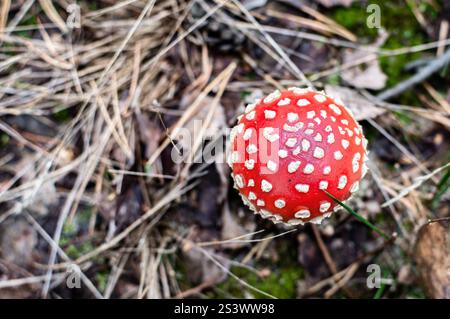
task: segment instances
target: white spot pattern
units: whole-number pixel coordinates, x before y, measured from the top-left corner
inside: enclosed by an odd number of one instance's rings
[[[315,147],[313,154],[314,157],[320,159],[324,157],[325,153],[323,149],[319,147]]]
[[[297,121],[299,118],[298,114],[296,113],[291,112],[287,114],[287,116],[288,122],[292,123]]]
[[[274,101],[279,98],[280,98],[281,94],[279,90],[277,90],[271,93],[265,98],[264,98],[263,102],[266,103],[270,103]]]
[[[267,167],[270,171],[275,172],[277,171],[277,165],[274,161],[270,160],[267,163]]]
[[[239,188],[243,188],[244,186],[244,181],[241,175],[239,175],[239,174],[235,176],[234,179],[236,183],[236,184]]]
[[[289,147],[294,147],[297,142],[297,138],[291,137],[293,138],[288,138],[286,142],[285,143],[286,146]]]
[[[314,94],[314,99],[319,102],[322,103],[326,101],[326,97],[324,95],[316,94],[315,96]]]
[[[295,187],[297,191],[303,193],[307,193],[309,191],[309,187],[311,187],[307,184],[296,184]]]
[[[322,202],[321,203],[319,209],[321,213],[323,213],[327,211],[331,206],[331,203],[326,201]]]
[[[281,158],[286,158],[288,156],[288,152],[285,150],[282,149],[278,151],[278,156]]]
[[[330,133],[327,137],[327,143],[329,144],[333,144],[335,141],[335,137],[333,133]]]
[[[343,175],[342,174],[339,178],[338,184],[337,188],[339,189],[343,189],[346,186],[347,182],[347,176]]]
[[[350,191],[352,193],[354,193],[358,191],[359,187],[359,182],[356,182],[351,186]]]
[[[319,184],[319,189],[322,190],[326,190],[328,186],[328,181],[320,181]]]
[[[249,128],[245,130],[243,137],[244,141],[246,141],[250,139],[252,135],[253,131],[251,128]]]
[[[274,119],[276,116],[276,112],[272,110],[265,110],[264,113],[265,119]]]
[[[341,142],[342,147],[345,149],[347,149],[349,146],[349,141],[345,139],[342,139]]]
[[[281,100],[276,104],[281,107],[282,106],[286,106],[290,104],[291,102],[292,101],[288,98],[285,98]]]
[[[334,104],[329,104],[329,106],[332,111],[338,115],[341,115],[342,113],[341,109],[336,105]]]
[[[311,144],[310,144],[309,140],[305,139],[303,139],[301,143],[302,145],[302,150],[306,152],[307,151],[309,150]]]
[[[299,167],[301,163],[300,161],[293,161],[288,164],[288,171],[289,173],[293,173],[296,172]]]
[[[314,170],[314,168],[313,164],[307,163],[303,170],[304,175],[305,174],[312,174]]]
[[[334,159],[337,160],[341,160],[343,158],[343,154],[339,151],[335,151],[334,154]]]
[[[306,99],[300,99],[297,101],[297,105],[301,107],[303,107],[308,105],[311,103]]]
[[[252,112],[247,113],[245,117],[246,117],[247,120],[253,120],[255,118],[256,112],[254,111],[250,111]]]
[[[250,103],[252,104],[248,104],[245,109],[245,113],[248,113],[254,110],[256,106],[256,104],[254,103]]]
[[[295,217],[298,218],[309,218],[311,214],[310,215],[310,211],[306,209],[302,209],[295,213]]]
[[[251,159],[247,159],[249,160],[246,160],[244,164],[245,166],[248,170],[252,170],[254,168],[255,164],[255,160]]]
[[[281,199],[277,199],[277,201],[276,199],[274,203],[275,207],[276,207],[280,209],[284,207],[285,207],[286,203],[285,201]]]
[[[257,146],[254,144],[249,144],[246,149],[248,154],[252,154],[257,152],[258,150]]]
[[[267,139],[270,142],[274,142],[279,139],[279,135],[275,133],[274,132],[274,128],[272,127],[267,127],[263,128],[263,137]]]
[[[320,142],[322,141],[322,135],[319,133],[317,133],[314,138],[315,141]]]
[[[261,190],[264,192],[269,192],[271,191],[273,186],[272,185],[271,183],[266,180],[263,179],[261,182]]]

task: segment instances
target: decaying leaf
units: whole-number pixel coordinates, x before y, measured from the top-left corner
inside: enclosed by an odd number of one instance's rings
[[[187,244],[183,248],[183,254],[185,258],[188,276],[190,281],[196,284],[205,283],[209,283],[211,284],[218,283],[226,279],[227,275],[225,271],[210,259],[213,258],[227,269],[230,267],[229,263],[223,258],[218,258],[218,256],[213,249],[206,249],[200,250]],[[212,258],[208,258],[207,254]]]
[[[338,86],[326,85],[325,88],[326,93],[331,96],[336,98],[339,97],[344,103],[353,113],[355,117],[358,121],[371,118],[374,118],[381,114],[382,114],[386,111],[379,107],[375,106],[372,102],[365,98],[355,91],[351,89],[343,87]]]
[[[448,232],[442,225],[436,222],[426,225],[420,230],[415,247],[415,258],[423,286],[426,293],[430,298],[443,299],[450,299],[450,240]]]
[[[244,228],[242,224],[238,221],[237,216],[232,214],[229,209],[227,204],[225,202],[222,217],[222,225],[221,236],[222,240],[227,240],[239,237],[244,235],[250,232]],[[231,243],[227,243],[226,246],[227,248],[236,249],[244,247],[249,244],[242,242],[235,242]],[[246,239],[251,239],[250,237],[246,237]]]
[[[365,62],[349,69],[343,70],[341,73],[341,78],[349,84],[357,88],[365,88],[375,90],[379,90],[385,87],[387,79],[387,77],[381,69],[377,55],[363,48],[358,50],[350,49],[345,49],[343,56],[343,63],[345,64],[364,60]],[[384,43],[387,37],[388,36],[384,32],[370,48],[378,48]]]
[[[202,178],[199,184],[198,189],[198,204],[197,210],[195,218],[196,222],[203,227],[213,227],[217,224],[220,212],[219,205],[220,205],[221,195],[223,192],[223,187],[219,176],[214,166],[211,165],[205,172],[207,172],[207,178]]]
[[[318,278],[322,278],[329,275],[329,271],[326,265],[322,262],[323,258],[318,247],[314,241],[315,240],[303,232],[297,236],[298,242],[298,261],[305,271],[305,280],[308,285],[310,285],[314,282],[316,282]]]
[[[147,117],[138,113],[136,117],[138,123],[139,135],[141,141],[145,146],[145,155],[148,159],[158,147],[158,143],[160,140],[162,133],[160,127],[153,121],[152,121]]]
[[[189,131],[191,140],[186,141],[185,139],[180,139],[180,146],[184,147],[188,149],[193,146],[192,144],[197,137],[201,130],[207,118],[210,107],[213,102],[213,98],[209,97],[205,97],[201,103],[200,109],[198,113],[189,120],[184,127]],[[220,103],[215,109],[211,120],[203,137],[205,139],[210,139],[214,137],[217,133],[223,130],[226,126],[226,119],[223,107]],[[184,144],[187,143],[191,143],[191,145]]]
[[[30,224],[23,220],[9,220],[3,225],[0,240],[0,248],[1,258],[13,264],[24,267],[28,266],[32,260],[32,253],[37,243],[37,235],[35,230]]]

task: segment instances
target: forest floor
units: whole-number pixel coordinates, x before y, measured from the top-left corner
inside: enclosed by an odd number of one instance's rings
[[[3,0],[0,5],[0,298],[426,298],[450,298],[450,138],[450,0],[359,1],[345,0],[155,0],[103,0],[93,1]],[[276,225],[253,214],[244,206],[232,184],[230,172],[220,151],[213,163],[172,162],[172,154],[181,150],[190,158],[218,142],[220,146],[246,104],[276,89],[305,85],[303,74],[316,88],[341,97],[360,122],[369,141],[369,173],[348,205],[391,237],[386,240],[343,209],[319,225],[291,227]],[[179,128],[187,128],[196,142],[192,146],[177,133]],[[203,129],[195,130],[195,121],[201,121]]]

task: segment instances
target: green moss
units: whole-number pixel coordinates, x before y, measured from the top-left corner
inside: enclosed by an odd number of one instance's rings
[[[407,126],[413,124],[414,121],[413,120],[410,115],[410,114],[407,113],[402,111],[394,111],[392,112],[395,116],[403,125]]]
[[[385,1],[382,7],[382,12],[384,25],[390,36],[382,47],[382,49],[392,50],[421,44],[427,42],[427,36],[409,8],[405,8],[403,1]],[[412,53],[397,55],[380,57],[380,65],[383,71],[387,76],[387,87],[391,87],[408,78],[413,74],[409,72],[405,72],[405,66],[412,61],[422,59],[424,56],[423,52]],[[399,99],[399,103],[414,105],[420,103],[413,91],[406,91]]]
[[[70,222],[66,221],[63,226],[63,234],[67,236],[71,236],[75,234],[78,230],[78,225],[74,222]]]
[[[376,38],[377,32],[376,28],[368,28],[366,25],[366,20],[368,15],[366,12],[366,6],[363,6],[359,3],[354,3],[353,5],[347,8],[343,7],[338,7],[330,11],[331,12],[331,16],[336,22],[349,30],[363,40],[368,43],[372,40]]]
[[[414,60],[420,59],[423,53],[417,52],[413,53],[389,56],[380,56],[380,64],[384,73],[388,76],[387,86],[392,86],[405,79],[411,76],[409,73],[404,71],[406,64]],[[407,29],[403,29],[403,34],[400,34],[400,30],[394,31],[383,46],[382,49],[398,49],[407,46],[417,45],[426,42],[420,30],[413,31]]]
[[[145,162],[144,168],[144,172],[147,174],[152,174],[153,172],[153,168],[151,164],[147,162],[146,164]],[[112,178],[112,175],[108,172],[106,172],[105,175],[107,174],[108,176],[106,177]]]
[[[402,223],[405,230],[405,231],[409,232],[413,232],[414,230],[415,225],[414,225],[412,221],[408,219],[403,219]]]
[[[73,220],[72,221],[66,220],[63,226],[63,230],[62,233],[64,236],[71,237],[76,235],[82,227],[82,226],[87,224],[89,222],[91,214],[92,214],[92,210],[91,208],[87,208],[81,210],[75,215]]]
[[[90,207],[87,208],[82,210],[77,214],[78,219],[80,223],[85,223],[89,222],[92,214],[92,208]]]
[[[94,246],[91,239],[87,239],[80,243],[72,244],[79,241],[82,229],[86,229],[88,223],[90,219],[92,212],[91,208],[86,208],[88,209],[81,210],[76,214],[72,222],[66,220],[63,226],[61,237],[59,242],[60,246],[65,247],[65,250],[68,256],[75,259],[85,254],[94,249]]]
[[[419,287],[413,287],[407,294],[406,298],[409,299],[426,299],[426,296],[422,289]]]
[[[276,268],[269,276],[262,278],[253,272],[243,268],[232,268],[231,271],[237,276],[249,284],[258,289],[279,298],[296,298],[297,293],[296,290],[297,281],[304,277],[303,268],[296,266],[288,266],[290,267]],[[243,298],[244,296],[244,289],[255,296],[255,298],[267,298],[267,296],[244,287],[235,279],[229,276],[226,281],[218,285],[219,291],[222,290],[234,297]],[[226,296],[219,295],[213,296],[222,298]]]
[[[328,76],[326,80],[327,83],[331,85],[339,85],[340,83],[340,78],[339,74],[333,74],[329,76]]]
[[[106,288],[108,280],[108,273],[106,272],[98,272],[95,277],[97,284],[97,288],[98,288],[100,292],[104,292]]]
[[[427,42],[427,36],[409,8],[405,6],[404,1],[370,1],[366,4],[356,3],[349,8],[339,8],[331,11],[331,15],[336,21],[356,34],[360,42],[367,43],[373,43],[377,37],[378,30],[375,28],[371,29],[367,27],[366,22],[367,17],[371,14],[366,12],[367,5],[372,4],[377,4],[380,6],[381,20],[381,26],[388,32],[389,36],[381,48],[387,50],[392,50],[421,44]],[[405,66],[410,62],[414,60],[418,60],[424,57],[422,52],[404,54],[387,56],[380,56],[379,62],[383,72],[387,75],[387,87],[391,87],[408,78],[413,74],[409,72],[405,72]],[[416,105],[419,101],[413,91],[407,91],[399,98],[399,102],[403,104]],[[427,5],[422,9],[427,12],[427,19],[431,19],[436,16],[434,9],[431,6]]]
[[[429,41],[426,34],[414,16],[411,10],[403,0],[389,1],[372,1],[365,3],[356,2],[348,8],[340,7],[330,10],[330,15],[334,20],[354,33],[358,36],[358,41],[364,43],[373,43],[377,37],[378,31],[376,28],[369,28],[366,24],[366,19],[371,13],[367,13],[366,9],[369,4],[376,4],[380,6],[381,20],[381,26],[388,32],[389,37],[381,48],[391,50],[421,44]],[[383,71],[387,76],[387,87],[391,87],[412,75],[404,70],[407,63],[424,57],[422,52],[405,54],[392,56],[381,56],[379,61]],[[421,2],[419,9],[424,13],[428,22],[430,22],[437,17],[437,11],[429,4],[425,2]],[[399,99],[400,103],[413,105],[418,103],[416,96],[411,90],[403,94]]]
[[[8,145],[8,144],[10,140],[10,136],[5,133],[0,133],[0,148],[2,148]]]
[[[91,241],[90,240],[86,240],[80,244],[74,245],[75,244],[70,244],[65,250],[66,254],[72,259],[76,259],[88,253],[94,249],[94,247]]]
[[[33,14],[31,14],[22,19],[20,26],[37,26],[37,15]],[[15,35],[24,38],[32,38],[32,33],[33,35],[34,30],[27,30],[25,31],[19,31],[15,33]]]
[[[247,97],[251,95],[251,92],[249,91],[244,90],[240,92],[240,96],[241,100],[243,100]]]
[[[277,247],[272,247],[277,253],[277,257],[263,257],[257,260],[253,266],[259,270],[270,267],[271,273],[265,277],[261,277],[253,271],[242,267],[233,267],[229,270],[242,280],[262,291],[279,298],[297,298],[297,281],[304,278],[304,269],[298,264],[297,255],[296,242],[287,242],[272,243]],[[244,286],[232,276],[228,276],[225,281],[204,292],[208,298],[228,298],[232,297],[239,298],[247,297],[247,292],[251,294],[256,298],[266,298],[268,297]],[[192,288],[193,284],[188,279],[187,270],[183,260],[175,255],[167,257],[170,263],[174,265],[177,281],[182,291],[187,289]]]
[[[82,1],[83,5],[87,7],[88,11],[95,11],[100,9],[101,8],[97,2],[95,1]]]
[[[367,140],[369,145],[375,142],[377,139],[379,135],[379,132],[372,126],[371,125],[369,126],[364,125],[363,129],[364,135]]]
[[[62,123],[67,122],[71,117],[69,110],[67,108],[63,108],[52,115],[54,116],[54,117],[57,122]]]

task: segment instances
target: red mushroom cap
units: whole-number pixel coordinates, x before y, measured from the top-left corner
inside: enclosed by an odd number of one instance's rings
[[[292,88],[280,92],[278,90],[253,104],[247,106],[245,112],[231,132],[231,147],[228,160],[235,184],[244,202],[256,213],[277,223],[283,222],[294,226],[305,222],[320,223],[324,217],[329,217],[337,206],[324,191],[325,190],[341,201],[348,199],[358,188],[359,182],[366,173],[366,140],[363,135],[362,129],[348,109],[339,100],[309,89]]]

